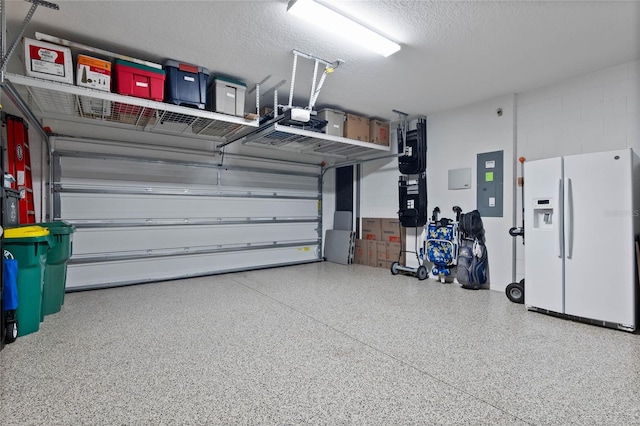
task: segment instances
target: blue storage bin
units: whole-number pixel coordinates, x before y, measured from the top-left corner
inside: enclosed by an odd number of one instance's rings
[[[194,107],[205,110],[206,100],[207,84],[209,76],[209,72],[206,68],[183,63],[173,60],[167,60],[164,64],[164,69],[166,73],[165,86],[165,102],[172,103],[178,105]]]
[[[5,257],[3,260],[3,280],[4,284],[3,291],[3,305],[1,310],[5,312],[16,310],[18,306],[18,294],[17,285],[18,263],[11,254],[10,257]]]
[[[3,278],[2,299],[2,306],[0,306],[0,340],[0,351],[5,344],[13,343],[18,337],[17,315],[17,310],[19,302],[17,281],[19,271],[18,266],[18,262],[9,251],[4,250],[2,270]]]

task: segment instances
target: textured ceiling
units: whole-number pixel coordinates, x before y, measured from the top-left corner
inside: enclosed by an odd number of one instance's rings
[[[610,66],[640,58],[640,3],[609,1],[477,1],[469,2],[433,1],[330,1],[336,6],[401,43],[403,50],[387,58],[363,50],[337,34],[326,33],[322,28],[309,25],[286,13],[287,1],[58,1],[60,11],[39,7],[25,35],[31,36],[38,31],[101,48],[159,62],[168,59],[190,62],[245,81],[249,87],[269,75],[273,76],[265,85],[266,90],[284,78],[288,82],[279,92],[281,104],[287,100],[294,48],[332,61],[338,58],[347,61],[328,77],[318,99],[318,107],[331,106],[369,116],[392,119],[394,108],[413,114],[429,114],[510,93],[516,93]],[[308,103],[312,74],[311,62],[301,59],[296,76],[296,105],[304,106]],[[15,34],[30,5],[27,1],[7,1],[6,9],[10,41]],[[274,99],[269,95],[262,98],[261,105],[271,105]]]

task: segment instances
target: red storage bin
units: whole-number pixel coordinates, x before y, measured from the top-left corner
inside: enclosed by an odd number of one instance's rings
[[[161,102],[164,98],[164,93],[165,71],[151,67],[126,61],[117,58],[114,65],[115,81],[114,91],[119,94],[132,96],[149,99]]]

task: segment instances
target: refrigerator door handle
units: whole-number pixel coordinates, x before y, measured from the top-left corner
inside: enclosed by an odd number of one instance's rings
[[[564,209],[562,196],[563,192],[563,180],[558,178],[558,194],[557,192],[558,208],[557,217],[560,219],[564,217]],[[562,258],[564,256],[563,251],[563,247],[564,231],[561,220],[557,220],[558,234],[557,233],[558,239],[558,253],[558,258]]]
[[[567,259],[572,259],[573,237],[573,203],[572,186],[572,182],[569,177],[567,180],[567,189],[566,193],[567,199],[567,213],[565,223],[566,228],[567,226],[567,251]]]

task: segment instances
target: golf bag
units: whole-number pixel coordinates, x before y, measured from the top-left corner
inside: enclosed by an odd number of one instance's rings
[[[462,214],[460,220],[460,230],[461,236],[458,254],[458,263],[457,267],[456,278],[463,288],[478,290],[482,284],[487,283],[487,269],[488,257],[486,247],[484,243],[484,230],[481,217],[478,211],[475,210],[469,213]]]

